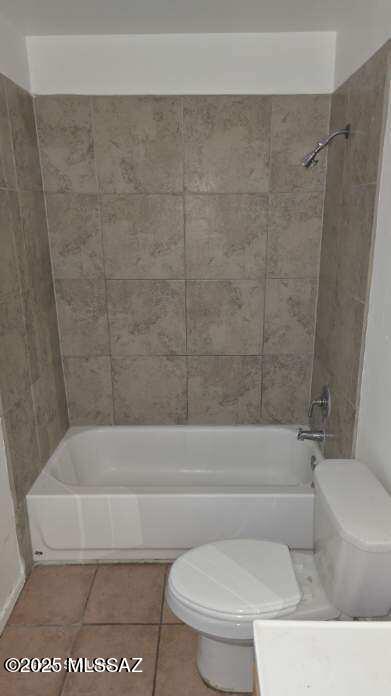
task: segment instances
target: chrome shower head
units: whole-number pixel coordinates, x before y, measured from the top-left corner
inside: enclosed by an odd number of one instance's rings
[[[331,143],[333,139],[339,135],[344,135],[347,140],[350,135],[350,126],[349,124],[344,128],[335,130],[326,137],[318,142],[315,148],[302,159],[302,165],[307,169],[317,164],[318,162],[317,155],[326,147]]]
[[[303,159],[302,163],[305,168],[309,168],[316,165],[318,162],[317,155],[320,150],[319,148],[315,148],[315,149],[306,155]]]

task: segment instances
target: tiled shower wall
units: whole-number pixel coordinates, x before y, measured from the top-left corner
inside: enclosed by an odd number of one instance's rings
[[[337,139],[329,150],[320,276],[313,386],[313,396],[318,396],[322,384],[330,383],[333,396],[332,418],[326,429],[335,436],[326,442],[326,456],[349,457],[354,453],[356,419],[361,383],[362,359],[365,341],[366,319],[368,305],[379,169],[383,144],[383,133],[390,75],[389,64],[391,52],[391,42],[389,42],[332,95],[331,110],[331,129],[342,127],[347,123],[351,124],[352,134],[349,140]]]
[[[0,413],[6,441],[9,476],[14,499],[19,542],[27,565],[31,562],[31,553],[26,515],[25,495],[68,426],[65,394],[61,363],[44,202],[32,97],[0,74],[0,369]]]
[[[45,96],[36,98],[36,111],[63,362],[71,423],[218,423],[297,422],[303,420],[311,382],[325,175],[325,157],[316,170],[304,171],[299,160],[329,128],[329,96],[272,96],[124,97]]]

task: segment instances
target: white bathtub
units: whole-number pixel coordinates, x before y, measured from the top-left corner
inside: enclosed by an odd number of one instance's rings
[[[38,561],[57,561],[149,559],[172,559],[187,548],[214,540],[237,537],[256,537],[284,542],[294,548],[311,548],[313,544],[313,498],[311,457],[322,458],[318,448],[311,443],[299,443],[294,428],[269,426],[211,427],[129,427],[71,428],[34,484],[27,498],[34,557]]]

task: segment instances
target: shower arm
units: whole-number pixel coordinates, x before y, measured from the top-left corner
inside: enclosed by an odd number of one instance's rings
[[[347,139],[349,139],[351,128],[349,123],[345,128],[336,129],[327,136],[319,141],[313,151],[306,155],[303,161],[303,166],[307,167],[311,165],[317,163],[316,156],[334,140],[337,136],[342,135]]]
[[[321,146],[322,149],[328,145],[333,139],[339,135],[344,135],[346,139],[349,137],[350,131],[350,125],[345,126],[347,127],[341,129],[337,129],[330,134],[325,138],[319,141],[318,146]]]

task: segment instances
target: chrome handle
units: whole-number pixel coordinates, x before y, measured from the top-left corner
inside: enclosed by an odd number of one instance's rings
[[[321,399],[315,399],[311,401],[308,412],[308,418],[312,418],[315,407],[318,407],[323,410],[326,404],[325,400],[320,398]]]
[[[308,418],[311,419],[315,408],[319,408],[321,410],[323,418],[329,418],[331,411],[331,395],[329,387],[325,386],[322,390],[321,396],[317,399],[312,400],[309,407],[308,414]]]

